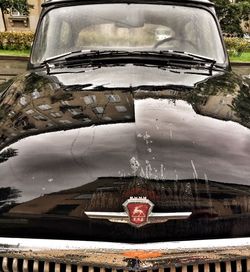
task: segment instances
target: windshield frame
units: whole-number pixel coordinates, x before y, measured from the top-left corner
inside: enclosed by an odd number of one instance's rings
[[[131,4],[166,5],[171,5],[195,8],[201,9],[209,12],[212,16],[215,22],[221,43],[223,50],[224,56],[224,63],[219,63],[219,65],[227,70],[231,70],[229,59],[226,48],[222,33],[219,22],[217,17],[212,3],[208,4],[209,3],[196,2],[166,1],[158,1],[154,2],[145,0],[141,1],[136,1],[132,0],[124,1],[118,0],[114,1],[110,0],[104,2],[96,0],[91,2],[80,2],[75,0],[73,1],[63,2],[58,2],[47,4],[49,3],[43,4],[43,9],[41,14],[39,20],[35,34],[34,41],[32,46],[30,58],[28,64],[28,69],[34,69],[44,67],[42,63],[32,63],[32,57],[36,43],[37,43],[43,19],[51,10],[65,7],[78,6],[83,6],[92,5],[99,4],[97,5],[106,4],[120,4],[127,3]]]

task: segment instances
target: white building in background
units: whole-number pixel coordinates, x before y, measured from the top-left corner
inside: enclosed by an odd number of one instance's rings
[[[10,10],[10,14],[3,14],[1,11],[0,16],[0,31],[35,31],[41,10],[41,4],[46,1],[42,0],[28,0],[28,3],[34,7],[30,9],[30,13],[28,16],[21,13],[15,10]]]
[[[2,11],[0,8],[0,32],[1,32],[5,31],[4,20],[2,15]]]

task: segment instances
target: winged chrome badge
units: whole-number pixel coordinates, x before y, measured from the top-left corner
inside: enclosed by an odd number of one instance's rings
[[[96,219],[106,219],[112,222],[119,223],[124,223],[129,224],[137,228],[141,227],[148,224],[161,223],[167,222],[169,220],[187,219],[193,212],[184,212],[162,213],[154,213],[152,212],[154,205],[150,200],[145,197],[131,197],[123,203],[123,205],[125,212],[98,212],[86,211],[85,213],[89,218]]]

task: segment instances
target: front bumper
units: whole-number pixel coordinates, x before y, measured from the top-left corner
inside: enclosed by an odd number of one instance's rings
[[[0,257],[2,269],[0,271],[9,272],[11,271],[16,272],[58,272],[62,271],[69,272],[125,272],[129,271],[166,272],[190,272],[235,272],[250,271],[250,238],[211,240],[207,240],[141,244],[110,243],[98,242],[48,240],[7,238],[0,238]]]

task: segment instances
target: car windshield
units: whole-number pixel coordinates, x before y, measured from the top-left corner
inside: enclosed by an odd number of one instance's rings
[[[33,49],[31,60],[33,64],[38,64],[49,58],[62,54],[79,50],[115,50],[138,51],[155,51],[172,50],[183,51],[204,56],[210,58],[214,59],[221,64],[225,62],[225,56],[217,25],[213,16],[210,12],[205,9],[190,7],[171,5],[137,4],[123,4],[104,4],[78,5],[62,7],[53,9],[46,13],[42,20]]]

